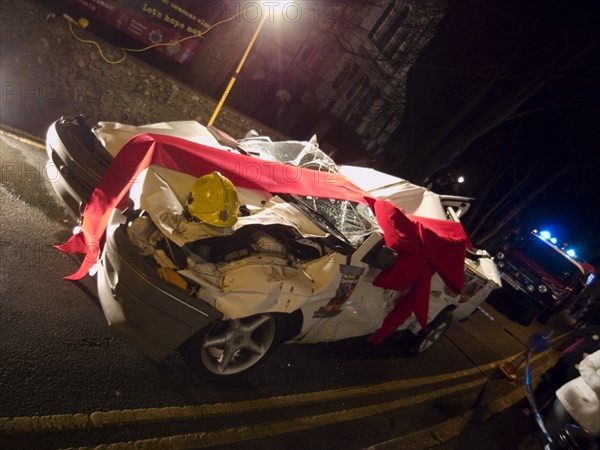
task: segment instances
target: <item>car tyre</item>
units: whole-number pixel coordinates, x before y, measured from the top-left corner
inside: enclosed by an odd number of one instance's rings
[[[187,367],[197,375],[215,380],[230,380],[242,376],[261,362],[274,346],[280,342],[283,334],[284,322],[278,315],[265,313],[237,319],[216,322],[203,329],[186,341],[180,349],[180,354]]]
[[[452,322],[452,314],[448,311],[444,311],[437,316],[432,322],[428,324],[427,330],[422,330],[416,335],[414,337],[409,349],[411,355],[417,355],[427,350],[443,337]]]

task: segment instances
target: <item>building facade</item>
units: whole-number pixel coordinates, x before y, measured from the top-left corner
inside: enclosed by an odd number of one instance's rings
[[[227,104],[294,138],[303,139],[316,134],[322,146],[334,152],[338,150],[353,154],[370,146],[371,152],[380,149],[400,122],[404,106],[407,73],[422,49],[433,36],[445,10],[445,0],[382,0],[374,1],[320,1],[270,2],[269,17],[251,51],[228,99]],[[249,14],[206,37],[204,44],[191,63],[182,71],[188,82],[200,84],[209,95],[218,96],[223,91],[258,23],[257,16]],[[243,11],[245,3],[235,4],[224,10],[224,15]]]

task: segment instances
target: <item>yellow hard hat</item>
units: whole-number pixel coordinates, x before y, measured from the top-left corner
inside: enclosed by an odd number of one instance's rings
[[[194,220],[200,221],[216,227],[232,227],[237,221],[237,216],[239,209],[239,203],[235,187],[229,179],[223,176],[218,172],[213,172],[197,179],[193,186],[186,203],[185,208],[188,218]]]

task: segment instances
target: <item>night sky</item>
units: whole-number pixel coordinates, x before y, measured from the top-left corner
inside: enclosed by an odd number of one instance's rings
[[[581,256],[597,259],[600,255],[600,198],[597,181],[600,170],[600,57],[599,47],[600,1],[560,1],[450,0],[447,14],[440,24],[438,32],[409,73],[406,111],[401,125],[388,147],[394,156],[404,160],[396,169],[403,177],[419,179],[434,172],[462,175],[467,179],[464,184],[447,190],[475,197],[481,205],[467,224],[469,229],[514,186],[518,188],[487,221],[476,238],[503,219],[535,189],[545,186],[542,192],[508,220],[501,233],[519,225],[525,230],[553,225],[560,240],[576,247]],[[433,146],[431,136],[440,140]]]

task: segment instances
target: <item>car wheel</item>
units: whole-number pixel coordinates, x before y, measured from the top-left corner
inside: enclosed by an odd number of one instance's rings
[[[412,344],[410,347],[410,354],[415,355],[422,353],[432,347],[446,332],[452,321],[452,315],[448,312],[442,312],[429,324],[427,330],[422,330],[415,336]]]
[[[194,373],[214,379],[228,379],[237,377],[257,365],[278,341],[282,331],[281,321],[275,316],[271,314],[259,314],[244,318],[217,322],[202,330],[191,338],[182,346],[180,354],[185,363]]]

